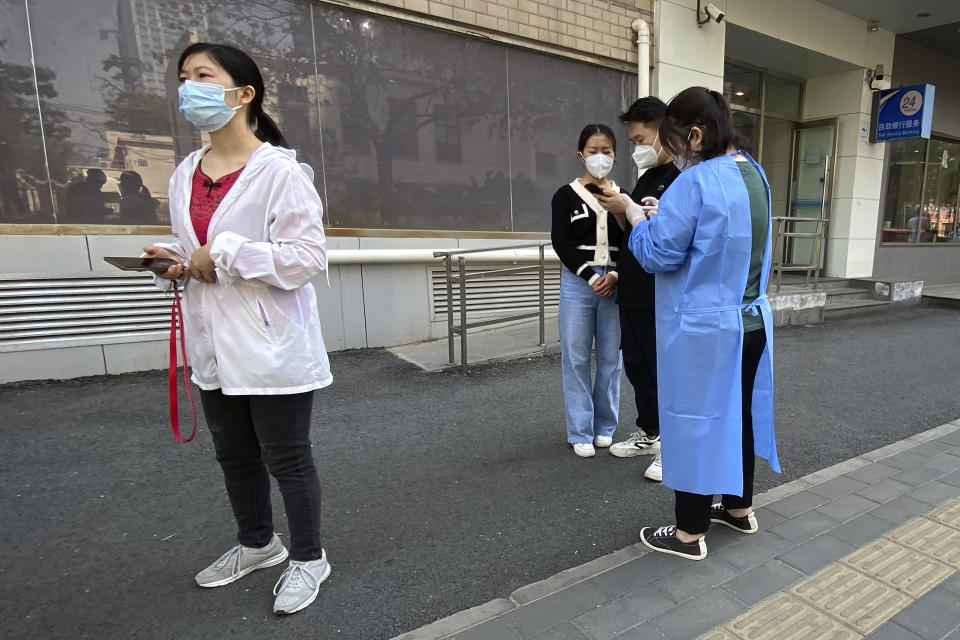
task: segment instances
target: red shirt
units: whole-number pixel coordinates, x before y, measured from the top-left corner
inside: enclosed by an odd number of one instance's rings
[[[241,174],[243,168],[222,177],[215,182],[202,172],[199,162],[193,176],[190,205],[190,216],[196,234],[201,246],[207,244],[207,235],[210,222],[213,215],[220,203]]]

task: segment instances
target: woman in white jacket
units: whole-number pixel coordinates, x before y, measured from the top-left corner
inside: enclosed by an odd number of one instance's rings
[[[193,381],[201,390],[201,400],[237,523],[239,543],[195,577],[201,587],[224,586],[255,570],[292,560],[275,586],[275,613],[290,614],[311,604],[331,571],[320,541],[320,484],[312,456],[309,432],[314,391],[332,382],[311,281],[327,268],[321,202],[312,181],[295,159],[274,122],[263,112],[264,84],[256,63],[243,52],[230,46],[196,43],[185,50],[179,59],[181,113],[195,126],[210,135],[210,145],[189,155],[170,178],[169,204],[174,241],[144,248],[149,256],[174,258],[178,263],[161,276],[184,283],[184,325]],[[286,507],[291,540],[289,553],[273,530],[268,470],[276,479]]]

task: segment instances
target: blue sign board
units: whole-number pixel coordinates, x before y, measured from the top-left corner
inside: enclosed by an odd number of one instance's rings
[[[879,91],[874,94],[874,108],[870,142],[879,142],[919,137],[930,138],[933,113],[935,86],[928,84],[924,84]]]

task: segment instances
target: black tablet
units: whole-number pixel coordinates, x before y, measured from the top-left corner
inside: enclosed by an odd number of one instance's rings
[[[177,263],[176,261],[166,258],[150,258],[128,257],[104,257],[105,261],[120,269],[130,271],[147,271],[159,274],[165,272],[168,268]]]

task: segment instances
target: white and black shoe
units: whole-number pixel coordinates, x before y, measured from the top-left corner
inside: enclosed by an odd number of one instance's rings
[[[694,542],[682,542],[676,535],[677,530],[675,524],[654,529],[650,527],[643,528],[640,533],[641,542],[649,548],[655,551],[679,556],[694,560],[703,560],[707,554],[707,548],[704,535]]]
[[[758,531],[758,524],[755,516],[752,511],[746,516],[739,518],[732,516],[726,508],[720,502],[711,506],[711,522],[725,525],[739,532],[746,534],[751,534]]]
[[[660,435],[648,435],[642,428],[634,432],[625,440],[611,445],[609,449],[611,454],[617,457],[631,457],[641,455],[650,455],[657,454],[660,450]]]

